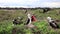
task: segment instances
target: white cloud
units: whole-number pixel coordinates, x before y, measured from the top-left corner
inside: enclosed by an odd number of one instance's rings
[[[0,0],[0,3],[30,3],[35,2],[40,0]]]
[[[41,4],[42,8],[43,6],[46,7],[60,7],[60,2],[45,2]]]
[[[17,5],[15,6],[20,5],[31,5],[36,2],[40,0],[0,0],[0,5],[3,6],[12,6]]]
[[[60,7],[60,1],[58,0],[59,2],[56,2],[57,0],[0,0],[0,7],[20,7],[21,6],[21,7]],[[55,1],[54,3],[53,1]],[[47,2],[48,1],[48,2]],[[52,1],[52,2],[51,2]]]

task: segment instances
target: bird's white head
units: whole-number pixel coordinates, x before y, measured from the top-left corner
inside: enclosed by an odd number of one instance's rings
[[[29,19],[31,16],[30,14],[27,15]]]
[[[51,17],[47,17],[47,20],[51,20]]]

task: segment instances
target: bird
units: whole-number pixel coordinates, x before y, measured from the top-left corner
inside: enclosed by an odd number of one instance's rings
[[[59,26],[55,21],[55,19],[54,21],[51,17],[47,17],[48,22],[52,28],[59,28]]]
[[[17,19],[16,17],[13,21],[13,23],[14,25],[21,24],[23,23],[21,18],[19,16]]]
[[[27,15],[28,19],[26,25],[31,24],[31,15],[29,14]]]
[[[24,25],[28,28],[38,28],[36,26],[32,24],[32,19],[31,21],[32,18],[30,13],[27,14],[27,19],[28,19],[26,24]]]
[[[37,20],[33,14],[31,17],[31,20],[32,22],[37,21]]]
[[[14,18],[13,23],[15,25],[17,25],[19,23],[16,18],[15,20]]]

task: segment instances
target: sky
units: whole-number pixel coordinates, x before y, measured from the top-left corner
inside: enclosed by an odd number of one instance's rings
[[[59,9],[60,5],[60,0],[0,0],[0,7],[58,7]]]

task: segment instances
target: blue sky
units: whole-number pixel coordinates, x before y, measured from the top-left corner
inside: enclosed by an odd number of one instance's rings
[[[0,7],[60,7],[60,0],[0,0]]]

